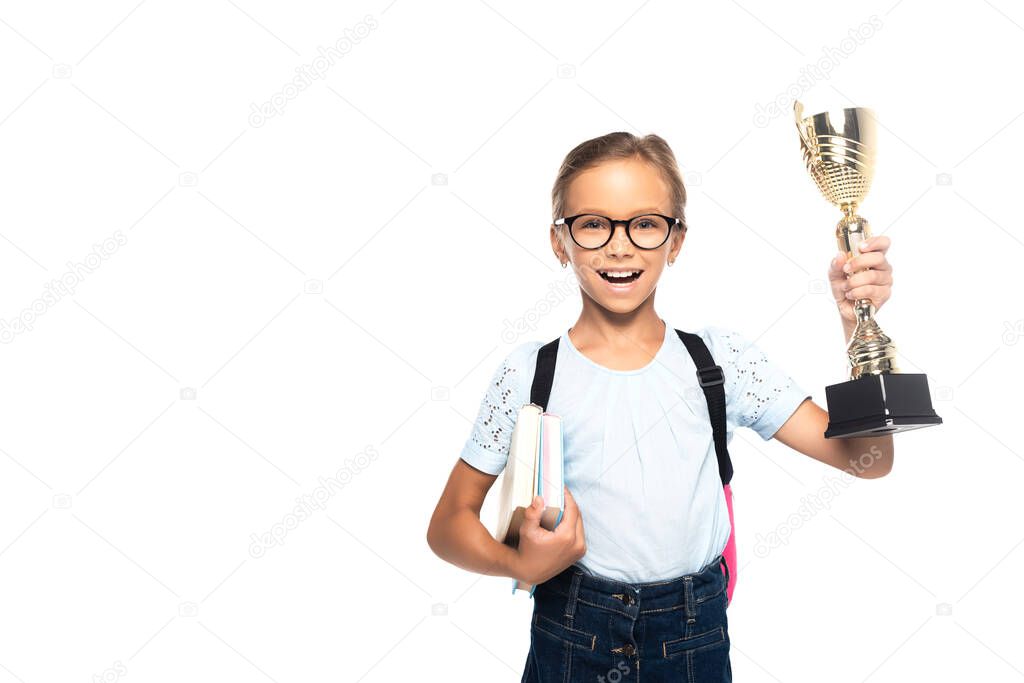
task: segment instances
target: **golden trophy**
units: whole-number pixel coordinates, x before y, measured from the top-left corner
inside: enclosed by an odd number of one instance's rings
[[[857,323],[847,347],[851,380],[826,387],[829,421],[825,438],[848,438],[903,431],[938,424],[943,420],[933,411],[926,374],[900,373],[896,363],[896,348],[874,319],[875,308],[868,298],[854,301]],[[872,110],[864,108],[847,108],[837,112],[824,112],[804,117],[802,104],[797,100],[794,104],[795,121],[799,133],[804,162],[809,173],[826,199],[842,210],[843,216],[835,228],[839,249],[849,259],[858,254],[858,244],[870,237],[870,224],[856,210],[868,193],[874,174],[876,154],[876,120]]]

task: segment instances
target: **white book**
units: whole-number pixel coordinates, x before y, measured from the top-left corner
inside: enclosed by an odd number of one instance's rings
[[[541,495],[545,502],[539,525],[552,531],[561,520],[564,508],[564,484],[563,437],[560,417],[543,411],[537,404],[527,403],[520,408],[513,430],[508,460],[501,476],[502,480],[499,490],[498,519],[494,535],[496,539],[514,548],[518,547],[519,528],[523,521],[526,508],[530,506],[535,495]],[[534,586],[515,581],[513,587],[528,590],[532,597]]]
[[[530,505],[534,494],[539,442],[541,407],[528,402],[520,408],[512,433],[508,458],[501,476],[502,480],[500,487],[498,521],[494,534],[496,539],[512,547],[517,547],[519,526],[522,522],[526,507]]]

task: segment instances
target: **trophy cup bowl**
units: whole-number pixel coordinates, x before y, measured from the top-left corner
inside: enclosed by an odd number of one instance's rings
[[[942,423],[932,407],[926,374],[900,373],[896,360],[896,347],[874,320],[875,308],[869,299],[858,299],[853,304],[858,322],[846,349],[850,367],[850,380],[826,387],[829,421],[825,438],[848,438],[910,430]],[[876,162],[877,140],[876,119],[872,110],[860,107],[824,112],[804,117],[802,103],[795,101],[794,113],[805,166],[823,196],[844,213],[835,231],[839,249],[849,259],[859,254],[859,244],[870,237],[870,225],[856,210],[871,188]]]

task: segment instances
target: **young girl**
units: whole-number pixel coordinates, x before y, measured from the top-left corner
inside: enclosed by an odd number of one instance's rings
[[[731,681],[727,611],[728,570],[723,554],[732,529],[718,469],[709,412],[692,360],[674,327],[654,310],[655,290],[665,268],[676,261],[686,235],[686,193],[673,153],[662,138],[618,132],[584,142],[567,154],[553,188],[552,250],[563,267],[571,266],[581,286],[582,308],[576,323],[559,338],[553,383],[546,409],[561,416],[564,431],[566,498],[564,517],[553,532],[539,526],[541,497],[536,497],[521,527],[517,550],[497,542],[478,517],[483,500],[507,460],[512,429],[520,406],[529,401],[540,341],[515,346],[492,377],[475,423],[429,524],[428,543],[438,556],[467,570],[537,584],[523,681],[636,681],[642,671],[646,680]],[[825,440],[828,415],[754,344],[730,329],[711,326],[697,331],[724,372],[728,438],[737,427],[747,427],[828,465],[872,479],[889,473],[893,457],[892,436]],[[854,299],[869,297],[878,309],[890,296],[891,268],[885,258],[889,238],[873,237],[848,264],[840,252],[828,271],[847,340],[855,327]],[[863,453],[875,454],[866,468]]]

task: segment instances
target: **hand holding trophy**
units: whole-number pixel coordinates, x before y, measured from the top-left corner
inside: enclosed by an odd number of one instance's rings
[[[875,308],[870,299],[858,299],[854,304],[857,323],[847,347],[851,380],[826,387],[829,424],[824,436],[828,438],[847,438],[898,432],[942,423],[932,407],[926,375],[900,373],[896,363],[896,348],[874,319]],[[876,158],[876,125],[873,111],[865,108],[848,108],[837,112],[843,119],[834,121],[829,111],[804,118],[802,103],[795,101],[794,112],[806,169],[826,199],[841,209],[844,214],[836,228],[839,251],[844,252],[848,260],[859,253],[858,245],[870,236],[870,224],[856,210],[868,192],[873,178]]]

